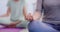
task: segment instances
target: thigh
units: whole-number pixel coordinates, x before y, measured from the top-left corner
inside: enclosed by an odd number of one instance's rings
[[[9,18],[10,17],[3,17],[1,18],[0,19],[0,24],[9,25],[11,22]]]
[[[50,26],[42,22],[38,21],[32,21],[28,26],[29,31],[32,32],[58,32],[58,31],[54,29]]]
[[[57,30],[60,31],[60,24],[54,25],[56,24],[53,25],[51,24],[52,27]]]
[[[27,27],[29,22],[27,21],[21,21],[20,23],[15,26],[18,27],[22,27],[26,28]]]

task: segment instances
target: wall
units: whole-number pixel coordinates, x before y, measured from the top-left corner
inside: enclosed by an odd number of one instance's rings
[[[7,4],[8,0],[0,0],[0,15],[4,14],[5,12],[6,14],[7,8]]]

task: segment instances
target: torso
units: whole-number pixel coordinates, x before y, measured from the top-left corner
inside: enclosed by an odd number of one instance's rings
[[[44,9],[44,13],[45,17],[44,16],[45,20],[51,20],[56,21],[60,21],[60,0],[44,0],[43,5]]]
[[[11,18],[14,19],[18,19],[22,17],[23,17],[23,8],[24,4],[23,0],[19,0],[18,2],[12,1],[11,2]]]

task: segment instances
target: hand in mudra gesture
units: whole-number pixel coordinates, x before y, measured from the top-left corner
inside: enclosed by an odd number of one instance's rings
[[[33,20],[33,16],[29,13],[29,14],[25,16],[25,18],[26,20],[31,21]]]

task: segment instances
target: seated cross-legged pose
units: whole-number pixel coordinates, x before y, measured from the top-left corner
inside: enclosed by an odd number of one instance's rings
[[[1,16],[1,17],[8,16],[9,16],[10,13],[10,23],[7,24],[10,24],[5,27],[27,27],[28,23],[25,19],[24,17],[26,12],[24,11],[26,10],[25,5],[25,0],[10,0],[10,2],[9,0],[7,5],[8,7],[7,14]]]

